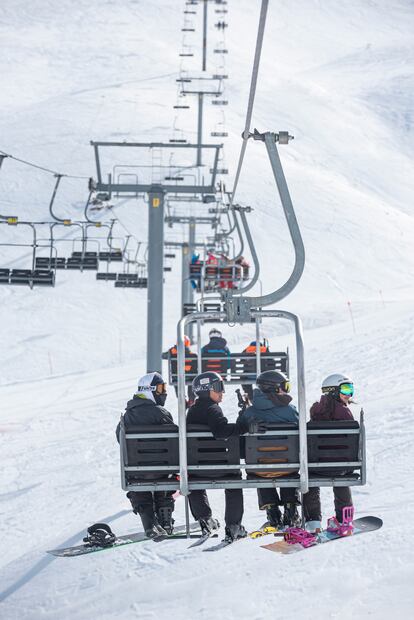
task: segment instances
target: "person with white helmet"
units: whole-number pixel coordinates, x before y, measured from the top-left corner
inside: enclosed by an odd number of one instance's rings
[[[196,396],[196,401],[189,409],[187,413],[187,424],[198,424],[207,425],[216,439],[227,439],[233,435],[240,436],[240,431],[237,423],[229,423],[227,419],[223,414],[220,404],[223,398],[224,384],[220,375],[215,372],[203,372],[195,377],[192,384],[192,389]],[[248,534],[241,523],[243,515],[243,493],[241,488],[231,489],[225,488],[225,540],[231,542]],[[193,490],[189,496],[189,504],[194,518],[199,521],[203,533],[210,533],[219,527],[218,521],[212,517],[212,513],[206,491],[202,490]]]
[[[171,415],[164,407],[167,396],[166,384],[159,372],[152,372],[142,376],[139,380],[136,392],[132,399],[128,401],[123,418],[126,430],[131,427],[145,425],[164,425],[175,424]],[[129,491],[127,496],[131,503],[134,513],[140,515],[145,533],[150,539],[172,533],[174,520],[172,518],[174,507],[173,491],[167,491]],[[146,472],[140,474],[140,479],[159,479],[159,474]],[[116,430],[116,435],[119,442],[120,422]]]
[[[334,373],[325,378],[322,382],[322,395],[319,401],[314,403],[310,410],[311,421],[350,421],[355,420],[348,405],[353,402],[352,399],[354,392],[354,385],[352,380],[348,375],[340,373]],[[307,530],[320,530],[322,517],[321,512],[320,491],[319,487],[311,487],[306,495],[304,495],[304,510]],[[333,487],[335,510],[335,515],[338,521],[342,522],[342,512],[343,508],[353,505],[351,492],[349,487]]]

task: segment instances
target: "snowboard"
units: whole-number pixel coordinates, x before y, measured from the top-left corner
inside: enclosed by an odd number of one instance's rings
[[[367,516],[365,517],[358,518],[353,521],[354,530],[351,536],[341,536],[331,532],[325,531],[318,534],[316,544],[309,547],[304,547],[299,543],[293,544],[289,544],[285,541],[280,541],[270,544],[260,546],[263,548],[272,551],[284,554],[290,554],[310,548],[336,540],[347,538],[352,538],[357,535],[377,530],[381,528],[384,522],[379,518],[374,516]]]
[[[57,557],[74,557],[97,552],[139,542],[155,540],[153,541],[156,542],[163,540],[167,540],[185,537],[186,526],[182,525],[175,528],[174,534],[168,536],[164,536],[157,539],[151,539],[146,537],[144,532],[133,533],[117,537],[113,545],[105,547],[85,545],[85,544],[64,548],[49,550],[46,552]],[[198,523],[192,523],[190,526],[190,532],[194,533],[201,528]]]

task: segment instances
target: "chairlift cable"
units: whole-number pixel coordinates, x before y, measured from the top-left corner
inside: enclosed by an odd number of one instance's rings
[[[89,177],[87,176],[74,175],[62,174],[50,169],[16,157],[0,149],[0,153],[14,160],[24,164],[49,173],[53,174],[54,176],[58,176],[67,178],[78,179],[89,179]]]
[[[265,27],[268,4],[268,0],[262,0],[259,22],[254,60],[250,88],[246,119],[245,127],[242,135],[243,141],[241,149],[232,193],[231,194],[230,208],[232,208],[236,191],[238,184],[249,135],[252,115],[255,95],[257,84],[258,74]]]

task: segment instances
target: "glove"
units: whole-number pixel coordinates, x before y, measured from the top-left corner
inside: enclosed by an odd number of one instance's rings
[[[249,434],[263,434],[267,431],[266,425],[263,421],[254,420],[249,423]]]

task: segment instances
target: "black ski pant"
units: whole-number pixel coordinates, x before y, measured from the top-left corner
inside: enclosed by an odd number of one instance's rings
[[[299,504],[299,496],[297,488],[287,487],[280,487],[280,498],[276,488],[272,487],[268,488],[258,488],[257,490],[259,509],[263,510],[270,506],[279,505],[284,505],[287,503]]]
[[[321,504],[320,497],[320,487],[311,487],[308,492],[303,497],[303,507],[306,521],[316,520],[321,522],[322,518]],[[342,512],[343,508],[353,505],[351,491],[349,487],[343,486],[345,487],[333,487],[335,511],[335,515],[339,522],[342,522]]]
[[[242,489],[225,489],[225,523],[226,527],[237,524],[240,525],[242,520],[244,508],[243,503],[243,494]],[[205,490],[194,490],[188,495],[191,512],[195,520],[203,519],[207,519],[211,517],[212,513],[207,494]]]
[[[149,491],[130,491],[126,494],[131,503],[134,512],[138,514],[151,510],[156,513],[162,508],[170,508],[173,512],[175,502],[173,496],[174,491],[157,491],[153,492]]]

